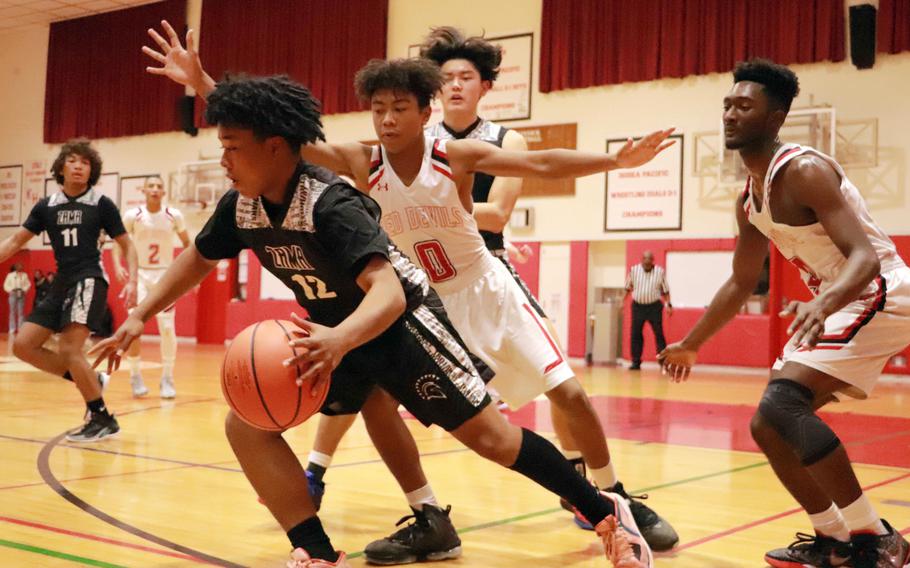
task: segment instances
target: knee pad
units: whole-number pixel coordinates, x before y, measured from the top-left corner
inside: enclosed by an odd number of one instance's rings
[[[821,460],[840,446],[840,441],[834,433],[815,413],[813,409],[814,394],[809,388],[788,379],[778,379],[770,382],[760,402],[758,410],[761,415],[793,450],[801,460],[802,465],[809,466]]]

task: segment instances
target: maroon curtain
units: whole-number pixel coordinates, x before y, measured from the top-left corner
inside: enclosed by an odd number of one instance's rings
[[[167,19],[180,29],[184,27],[187,0],[167,0],[162,2],[51,24],[50,30],[45,94],[44,143],[58,143],[75,136],[94,138],[113,137],[179,130],[178,98],[183,95],[183,88],[163,78],[146,74],[145,69],[151,62],[139,49],[149,41],[146,31],[149,27],[159,27],[161,19]]]
[[[790,0],[543,0],[540,90],[546,92],[558,90],[729,71],[738,61],[754,57],[765,57],[784,64],[829,60],[840,61],[845,58],[844,7],[842,0],[819,0],[794,2]]]
[[[910,0],[880,0],[877,21],[877,47],[879,52],[888,53],[898,53],[904,51],[910,51]]]
[[[226,72],[242,72],[261,75],[286,74],[307,86],[321,102],[323,113],[329,114],[362,110],[353,88],[353,75],[371,59],[386,57],[388,0],[224,0],[204,0],[202,14],[200,55],[207,71],[217,80]]]

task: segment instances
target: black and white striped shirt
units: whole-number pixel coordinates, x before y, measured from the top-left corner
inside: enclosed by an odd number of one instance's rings
[[[656,265],[649,271],[645,271],[641,264],[637,264],[631,268],[626,281],[626,288],[631,288],[633,301],[640,304],[649,304],[659,301],[662,294],[669,294],[669,290],[664,269]]]

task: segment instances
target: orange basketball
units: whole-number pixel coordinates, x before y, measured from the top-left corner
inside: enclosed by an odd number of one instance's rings
[[[273,431],[282,431],[303,422],[319,410],[328,394],[329,382],[325,382],[323,387],[313,397],[309,383],[298,388],[295,378],[305,371],[304,365],[285,367],[283,361],[294,356],[296,350],[287,344],[294,337],[290,334],[296,327],[292,322],[284,320],[265,320],[245,328],[233,339],[226,352],[222,367],[222,389],[226,400],[238,417],[255,428]]]

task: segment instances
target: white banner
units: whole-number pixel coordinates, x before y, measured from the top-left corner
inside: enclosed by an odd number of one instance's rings
[[[23,182],[23,167],[19,165],[0,167],[0,226],[5,227],[14,227],[20,225],[21,221],[21,201]]]
[[[675,135],[670,137],[675,143],[648,163],[635,169],[614,170],[607,173],[606,180],[605,213],[605,231],[681,230],[682,226],[681,220],[682,206],[682,181],[683,135]],[[626,139],[607,140],[607,153],[616,152],[622,147]]]
[[[24,183],[21,201],[21,222],[25,221],[36,203],[44,196],[45,177],[47,173],[45,166],[45,162],[40,160],[35,160],[27,163],[25,167],[24,176]]]
[[[533,33],[486,38],[489,42],[500,45],[503,49],[503,57],[500,67],[500,73],[492,88],[480,101],[478,108],[478,115],[488,120],[498,121],[522,120],[531,118],[531,94],[533,42]],[[432,112],[430,124],[441,122],[443,118],[442,104],[437,99],[431,104]],[[419,45],[411,45],[408,51],[409,57],[419,57]]]

